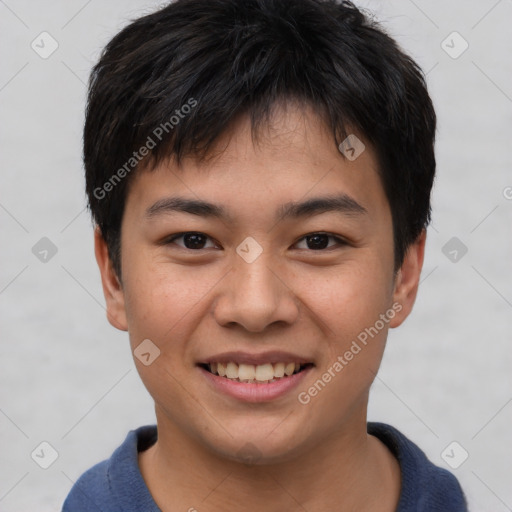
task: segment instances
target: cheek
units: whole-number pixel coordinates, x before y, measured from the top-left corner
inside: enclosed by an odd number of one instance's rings
[[[316,379],[309,388],[300,389],[299,402],[308,408],[311,416],[321,418],[325,428],[334,426],[345,419],[348,411],[353,408],[365,403],[371,385],[379,368],[384,350],[389,324],[395,313],[389,302],[389,294],[377,275],[361,274],[354,270],[342,279],[330,283],[328,293],[322,293],[321,307],[324,311],[323,316],[329,328],[326,340],[328,344],[325,348]],[[326,417],[325,411],[331,411]]]
[[[318,287],[318,293],[310,292],[311,303],[316,305],[316,310],[328,328],[326,335],[327,343],[319,370],[320,379],[313,389],[307,390],[305,399],[316,403],[315,407],[330,407],[335,403],[339,405],[343,402],[348,406],[366,395],[381,362],[390,321],[396,313],[391,307],[392,289],[392,272],[381,259],[368,254],[368,258],[358,260],[335,272]]]
[[[372,259],[368,258],[367,261],[355,261],[351,264],[335,269],[327,276],[320,281],[310,281],[304,292],[309,299],[310,303],[330,327],[330,335],[338,339],[338,333],[342,341],[355,336],[366,327],[373,325],[381,313],[383,313],[389,308],[393,290],[391,273],[378,258]]]
[[[130,342],[139,375],[149,393],[158,404],[173,404],[173,409],[166,412],[177,421],[181,420],[179,411],[193,410],[195,401],[190,398],[193,394],[193,386],[188,385],[190,356],[187,343],[191,338],[199,323],[199,317],[204,314],[204,306],[207,302],[208,293],[219,279],[207,278],[207,273],[197,267],[188,267],[153,261],[140,255],[129,260],[129,269],[127,264],[127,274],[130,278],[125,287],[126,308],[129,325]],[[137,348],[146,338],[156,345],[158,356],[148,366],[141,360],[137,360]]]
[[[181,352],[181,347],[198,323],[195,319],[202,311],[208,300],[208,295],[220,278],[211,268],[196,266],[182,266],[156,260],[141,254],[127,260],[127,273],[130,277],[125,286],[125,300],[129,331],[132,344],[146,338],[154,340],[162,350],[172,347],[173,352]]]

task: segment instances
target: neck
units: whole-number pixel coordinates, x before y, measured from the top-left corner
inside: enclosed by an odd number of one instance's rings
[[[212,512],[240,508],[248,512],[265,510],[270,512],[302,508],[309,511],[342,509],[386,512],[395,510],[398,503],[400,484],[400,470],[398,462],[380,441],[366,433],[366,418],[360,418],[354,425],[340,427],[340,432],[311,446],[298,448],[295,454],[286,460],[273,463],[245,464],[220,456],[199,443],[157,412],[158,429],[158,440],[151,448],[139,454],[139,464],[142,475],[154,499],[163,512],[174,510],[199,510],[203,512]]]

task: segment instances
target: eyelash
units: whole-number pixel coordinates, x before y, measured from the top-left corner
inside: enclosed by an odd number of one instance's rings
[[[315,235],[324,235],[329,238],[333,239],[337,242],[338,248],[344,246],[349,245],[347,241],[340,237],[331,233],[325,232],[313,232],[302,236],[294,245],[304,240],[308,237],[311,237]],[[201,232],[189,231],[187,232],[183,232],[173,235],[169,238],[166,239],[163,243],[164,245],[168,245],[172,243],[176,240],[188,234],[192,234],[205,236],[207,239],[212,240],[212,238]],[[322,249],[312,250],[314,249],[302,249],[311,252],[326,252],[327,250],[335,248],[337,246],[329,246]],[[189,251],[200,252],[209,248],[195,249],[190,249],[186,247],[178,246],[182,249]]]

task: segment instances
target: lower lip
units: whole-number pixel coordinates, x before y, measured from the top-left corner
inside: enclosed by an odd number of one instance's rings
[[[290,392],[300,384],[312,368],[312,366],[290,376],[281,378],[271,383],[249,383],[239,382],[213,374],[204,368],[199,367],[203,374],[215,388],[215,389],[236,399],[248,402],[267,402],[278,398]]]

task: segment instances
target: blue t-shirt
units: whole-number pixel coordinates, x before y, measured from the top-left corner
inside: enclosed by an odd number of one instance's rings
[[[130,431],[122,445],[117,448],[109,459],[97,464],[84,473],[72,488],[63,505],[62,512],[161,512],[152,497],[141,475],[138,464],[138,452],[143,451],[155,443],[157,439],[157,426],[145,426]],[[386,424],[368,422],[368,433],[380,439],[398,459],[401,470],[402,487],[397,512],[467,512],[467,505],[461,488],[456,478],[448,471],[432,464],[421,450],[396,429]]]

